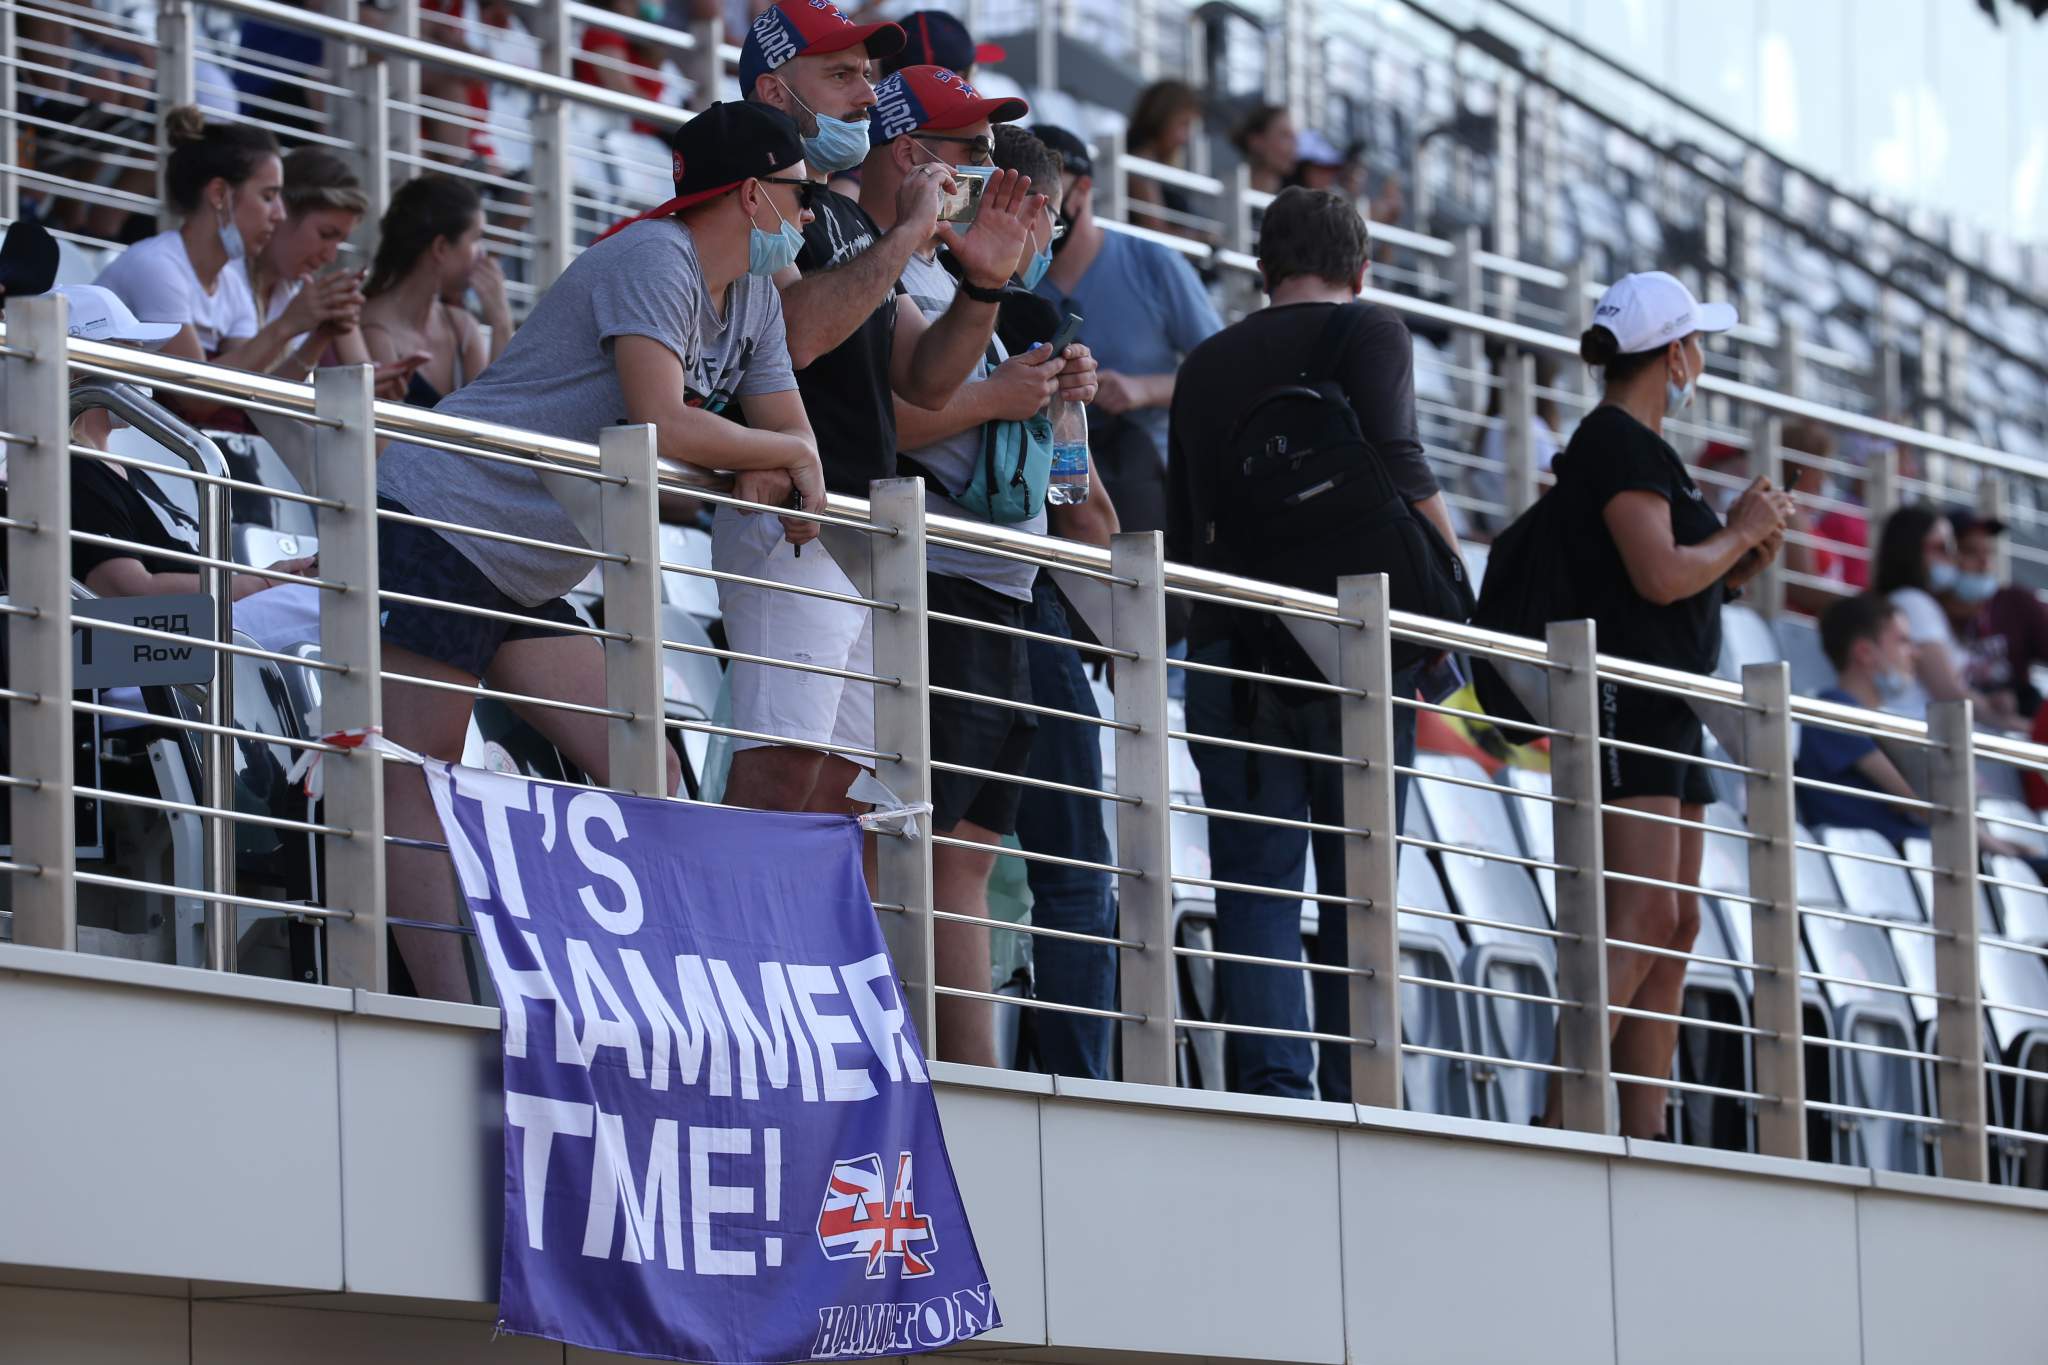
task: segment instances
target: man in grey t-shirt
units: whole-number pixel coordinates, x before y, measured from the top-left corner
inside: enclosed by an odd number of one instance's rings
[[[437,411],[593,444],[609,424],[652,423],[662,457],[710,469],[739,471],[741,495],[781,506],[793,486],[803,506],[823,506],[824,490],[816,446],[789,364],[773,272],[810,195],[797,128],[784,114],[760,106],[725,103],[699,114],[675,135],[676,198],[601,237],[553,284],[500,358]],[[605,697],[603,651],[559,600],[594,564],[575,525],[531,463],[509,463],[399,442],[379,465],[380,569],[384,589],[444,604],[444,609],[393,601],[383,615],[383,667],[442,685],[397,688],[385,709],[387,735],[419,753],[455,760],[462,752],[476,683],[522,695],[602,707]],[[451,923],[456,905],[444,855],[395,846],[387,853],[389,884],[406,917]],[[441,932],[398,930],[399,948],[422,996],[465,1000],[468,993],[459,941]],[[536,705],[520,709],[574,763],[601,783],[608,771],[605,719]],[[393,764],[386,769],[388,820],[393,834],[431,839],[439,825],[419,774]],[[491,531],[511,540],[433,529],[399,515]],[[816,523],[784,519],[783,533],[797,543],[817,535]],[[744,411],[746,426],[719,414],[735,400]],[[679,764],[671,751],[668,783],[674,788]]]

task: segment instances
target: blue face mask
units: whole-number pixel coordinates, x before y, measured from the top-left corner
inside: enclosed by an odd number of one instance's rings
[[[1956,588],[1960,573],[1951,561],[1941,560],[1928,565],[1929,590],[1935,593],[1946,593]]]
[[[748,273],[753,276],[770,277],[793,265],[803,245],[802,231],[782,216],[770,199],[768,205],[781,222],[780,232],[773,234],[755,226],[750,232]]]
[[[817,132],[802,138],[806,163],[813,169],[833,173],[851,168],[864,160],[870,148],[870,125],[867,119],[843,119],[819,114],[797,97],[786,82],[782,82],[785,91],[817,124]]]
[[[1954,595],[1963,603],[1975,605],[1988,601],[1998,590],[1999,585],[1996,577],[1988,573],[1959,573],[1952,590]]]
[[[1021,272],[1020,281],[1026,290],[1034,289],[1045,276],[1052,262],[1052,251],[1049,246],[1036,253]]]

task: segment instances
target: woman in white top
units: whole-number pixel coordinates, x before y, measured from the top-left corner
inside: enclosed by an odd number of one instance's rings
[[[276,142],[268,132],[248,125],[210,123],[199,109],[182,105],[164,115],[171,151],[166,168],[167,199],[182,225],[133,245],[104,270],[95,283],[116,293],[141,322],[178,323],[184,329],[163,348],[164,353],[267,373],[285,359],[302,327],[297,315],[264,323],[257,310],[245,268],[235,264],[262,252],[285,217],[282,166]],[[321,294],[309,316],[315,327],[351,314],[355,307]],[[194,420],[207,420],[223,409],[218,404],[181,398],[176,405]]]
[[[1916,678],[1930,702],[1973,700],[1980,720],[2006,728],[2018,728],[2021,722],[1992,699],[1975,692],[1965,679],[1966,656],[1955,636],[1939,596],[1954,589],[1958,574],[1952,525],[1942,513],[1930,507],[1915,505],[1896,509],[1883,525],[1875,558],[1874,586],[1905,616],[1914,652]]]

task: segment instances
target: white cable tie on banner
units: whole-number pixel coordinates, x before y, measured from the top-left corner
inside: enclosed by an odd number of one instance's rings
[[[862,770],[845,794],[849,799],[871,805],[873,809],[857,818],[863,830],[909,839],[921,838],[917,822],[917,816],[930,814],[934,807],[927,801],[906,804],[884,783],[868,771]]]
[[[341,749],[368,749],[386,754],[411,764],[425,766],[429,761],[423,756],[386,738],[379,727],[360,727],[333,732],[319,738],[319,743]],[[323,794],[320,760],[327,756],[326,749],[306,749],[300,751],[286,769],[286,781],[296,784],[303,781],[305,793],[309,799],[318,800]]]

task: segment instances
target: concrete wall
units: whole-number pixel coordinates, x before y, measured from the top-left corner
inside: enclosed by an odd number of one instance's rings
[[[1007,1326],[974,1353],[1078,1361],[1145,1357],[1330,1362],[1802,1362],[2038,1361],[2048,1357],[2048,1303],[2036,1286],[2048,1253],[2048,1199],[2038,1194],[1369,1110],[935,1067],[948,1141]],[[529,1340],[490,1340],[500,1181],[494,1012],[0,946],[0,1257],[0,1362],[325,1362],[375,1358],[587,1362],[597,1357]]]

